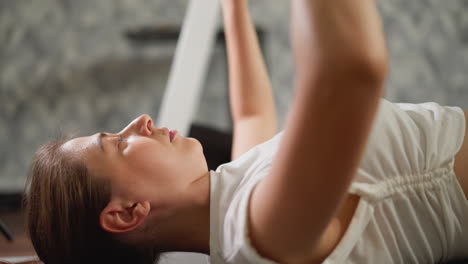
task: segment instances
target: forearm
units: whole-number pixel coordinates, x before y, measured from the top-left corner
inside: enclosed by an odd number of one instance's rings
[[[248,9],[248,1],[244,0],[223,0],[223,7],[224,21],[228,51],[230,98],[231,111],[234,122],[243,118],[260,115],[265,119],[271,128],[264,128],[276,131],[276,114],[271,85],[251,18]]]

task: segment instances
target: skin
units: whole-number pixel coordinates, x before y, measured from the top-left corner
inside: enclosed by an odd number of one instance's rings
[[[461,186],[467,200],[468,202],[468,140],[466,140],[468,137],[468,127],[467,125],[467,129],[465,129],[465,137],[464,141],[460,150],[457,154],[455,158],[454,170],[458,180]],[[468,125],[468,112],[468,111],[464,111],[465,119]]]
[[[241,155],[254,146],[263,142],[271,138],[278,132],[277,125],[277,119],[273,95],[273,91],[259,44],[258,40],[248,8],[248,1],[244,0],[223,0],[223,14],[229,66],[229,92],[231,114],[234,126],[233,133],[233,139],[232,160],[236,159]]]
[[[62,150],[71,154],[78,154],[84,161],[94,177],[106,177],[111,181],[112,197],[110,202],[100,215],[100,223],[103,229],[111,233],[128,234],[138,238],[139,243],[153,243],[169,250],[198,251],[209,252],[209,172],[201,144],[198,140],[177,135],[171,143],[168,130],[154,127],[151,117],[147,115],[141,115],[120,132],[116,134],[106,133],[102,138],[103,150],[99,143],[99,133],[91,136],[72,139],[62,146]],[[152,229],[154,222],[158,222],[158,231],[156,236]]]
[[[295,66],[295,99],[289,113],[283,136],[269,174],[254,189],[250,199],[249,216],[250,232],[252,243],[261,255],[280,263],[313,263],[324,234],[329,224],[346,201],[347,192],[360,164],[384,88],[387,72],[387,57],[381,24],[374,0],[367,0],[358,2],[346,0],[333,1],[323,0],[293,0],[291,4],[291,35]]]

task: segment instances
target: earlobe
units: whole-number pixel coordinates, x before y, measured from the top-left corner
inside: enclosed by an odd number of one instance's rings
[[[141,202],[125,202],[114,200],[112,200],[102,211],[100,214],[100,224],[103,229],[109,232],[114,233],[121,233],[128,232],[135,229],[143,223],[146,218],[149,214],[151,208],[149,201]]]

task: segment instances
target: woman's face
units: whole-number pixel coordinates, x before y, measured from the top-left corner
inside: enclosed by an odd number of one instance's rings
[[[115,134],[107,133],[100,133],[87,137],[76,138],[69,141],[61,147],[64,151],[79,154],[84,160],[93,176],[110,178],[113,197],[123,197],[135,200],[157,201],[160,207],[174,202],[174,200],[180,199],[193,181],[207,175],[208,170],[202,147],[199,141],[193,138],[187,138],[177,134],[171,141],[168,129],[155,128],[151,117],[147,115],[142,115],[133,121],[119,133]]]

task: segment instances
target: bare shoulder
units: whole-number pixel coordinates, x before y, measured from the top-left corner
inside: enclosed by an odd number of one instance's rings
[[[465,133],[464,141],[460,150],[456,155],[455,160],[455,164],[454,168],[457,178],[459,181],[465,194],[465,196],[468,200],[468,128],[467,130],[466,128]],[[465,116],[465,120],[468,120],[468,111],[464,111]]]

